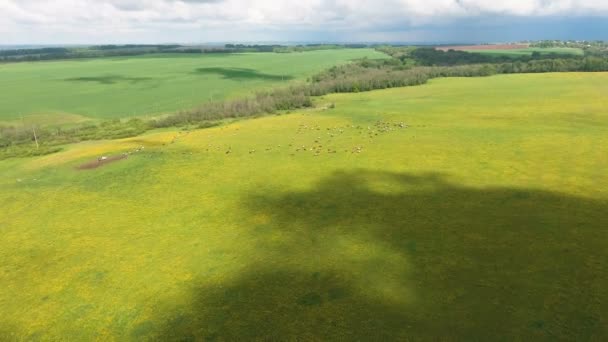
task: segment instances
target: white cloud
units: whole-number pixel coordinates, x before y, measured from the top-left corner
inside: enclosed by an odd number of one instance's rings
[[[325,32],[332,36],[344,32],[382,32],[397,27],[415,29],[430,23],[443,23],[470,17],[479,18],[486,16],[540,17],[545,16],[608,16],[608,0],[339,0],[299,0],[295,1],[279,0],[0,0],[0,29],[12,44],[23,38],[40,42],[45,39],[61,40],[61,36],[84,41],[93,39],[112,40],[112,38],[146,40],[165,39],[177,41],[228,40],[249,40],[257,36],[272,38],[288,32]]]

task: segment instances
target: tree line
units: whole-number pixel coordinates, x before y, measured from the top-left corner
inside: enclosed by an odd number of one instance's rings
[[[7,50],[0,50],[0,62],[24,62],[58,60],[86,58],[117,57],[118,56],[132,56],[156,53],[184,53],[188,52],[179,45],[100,45],[102,46],[82,47],[68,47],[23,49]],[[199,54],[202,51],[198,49]]]
[[[529,55],[504,55],[500,54],[494,55],[490,54],[474,53],[464,51],[452,50],[445,51],[432,48],[418,48],[410,50],[404,50],[408,53],[401,53],[399,49],[391,51],[393,55],[397,55],[400,60],[404,61],[409,59],[415,61],[417,65],[434,66],[447,66],[477,64],[496,64],[516,62],[523,62],[525,63],[536,60],[555,60],[559,59],[564,60],[581,58],[579,56],[572,54],[546,53],[541,53],[536,51]]]
[[[299,45],[295,46],[275,45],[270,45],[226,44],[222,46],[188,46],[172,44],[173,45],[145,45],[129,44],[127,45],[105,45],[85,47],[54,47],[6,50],[0,50],[0,63],[17,62],[23,62],[93,58],[128,56],[133,56],[149,54],[168,53],[212,54],[223,53],[268,52],[286,53],[319,50],[337,49],[350,48],[363,48],[368,46],[363,44],[327,45],[321,44]]]

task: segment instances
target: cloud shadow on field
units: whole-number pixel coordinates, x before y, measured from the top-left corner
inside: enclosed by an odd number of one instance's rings
[[[342,274],[328,271],[322,272],[307,272],[276,270],[262,270],[253,268],[251,272],[244,274],[230,282],[214,287],[202,286],[194,290],[196,294],[188,307],[177,310],[178,314],[173,314],[157,320],[165,323],[159,334],[146,335],[148,325],[144,323],[134,329],[131,335],[133,339],[149,338],[166,341],[201,340],[249,341],[254,340],[300,340],[339,339],[356,340],[362,336],[390,337],[399,330],[406,317],[399,306],[372,300],[358,294],[344,280]]]
[[[73,82],[96,83],[107,85],[119,83],[127,83],[136,84],[144,82],[152,81],[154,79],[150,77],[129,77],[118,75],[104,75],[102,76],[83,77],[71,78],[65,79],[65,81]]]
[[[238,80],[267,80],[274,81],[285,80],[285,81],[293,79],[293,76],[283,75],[275,75],[262,73],[258,71],[253,69],[241,68],[232,68],[212,67],[207,68],[200,68],[196,69],[196,74],[207,75],[212,74],[219,75],[225,79]]]
[[[602,340],[608,338],[608,325],[604,313],[608,311],[608,253],[607,242],[608,202],[531,189],[501,188],[474,188],[453,183],[438,174],[414,175],[360,170],[353,172],[339,172],[323,180],[310,191],[255,194],[243,199],[244,219],[251,222],[251,242],[259,253],[239,276],[215,285],[193,282],[192,297],[187,306],[166,311],[153,321],[162,324],[151,329],[134,329],[135,338],[155,336],[165,340],[353,340],[455,339],[459,340],[534,339]],[[266,217],[267,222],[255,223],[252,217]]]
[[[15,328],[15,327],[10,326],[12,327],[8,328],[5,326],[0,325],[0,340],[5,341],[17,341],[19,336],[19,334]]]

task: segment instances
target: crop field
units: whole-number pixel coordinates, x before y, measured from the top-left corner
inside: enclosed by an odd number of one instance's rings
[[[294,80],[302,80],[311,75],[334,65],[365,57],[374,58],[387,58],[384,54],[368,49],[341,49],[282,54],[267,53],[191,55],[187,54],[155,55],[62,61],[9,64],[0,65],[0,122],[17,120],[23,118],[35,123],[71,123],[89,119],[112,118],[160,114],[193,107],[209,100],[219,100],[227,97],[249,94],[256,90],[281,84]]]
[[[288,335],[303,340],[608,340],[608,248],[608,120],[608,73],[511,75],[482,78],[437,79],[424,86],[318,98],[317,109],[235,122],[205,130],[157,132],[134,138],[76,144],[61,153],[35,158],[0,161],[0,340],[284,340]],[[230,56],[224,67],[231,67],[232,59],[251,58],[252,69],[273,75],[288,74],[291,62],[270,63],[266,69],[254,64],[255,56]],[[36,68],[67,67],[127,62],[105,60],[10,66],[31,72]],[[169,79],[149,71],[172,59],[145,59],[140,74]],[[199,57],[175,74],[194,69],[215,57]],[[111,85],[86,82],[64,87],[94,89]],[[239,81],[226,80],[217,91],[235,90]],[[89,167],[101,156],[109,156],[99,167]],[[252,84],[272,84],[255,76]],[[209,86],[201,82],[199,92]]]
[[[535,52],[542,54],[561,54],[582,56],[585,52],[581,49],[577,48],[562,47],[546,48],[528,47],[527,45],[519,44],[497,44],[493,45],[472,45],[450,46],[438,46],[436,49],[444,51],[452,50],[463,51],[473,53],[513,56],[515,57],[531,55]]]

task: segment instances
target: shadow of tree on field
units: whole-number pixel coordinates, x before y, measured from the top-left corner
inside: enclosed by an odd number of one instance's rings
[[[252,224],[251,239],[262,255],[243,267],[248,270],[215,286],[193,284],[191,304],[178,310],[169,310],[155,320],[162,324],[161,340],[438,340],[539,340],[605,340],[608,336],[608,231],[608,202],[530,189],[496,188],[476,188],[455,184],[438,175],[412,175],[363,171],[337,173],[322,181],[311,191],[253,195],[244,199],[244,218],[267,218]]]
[[[82,82],[97,83],[107,85],[119,83],[130,83],[135,84],[150,81],[154,78],[146,77],[129,77],[118,75],[105,75],[103,76],[81,77],[65,79],[65,81],[74,82]]]
[[[293,76],[283,75],[275,75],[262,73],[258,71],[253,69],[243,68],[232,68],[212,67],[207,68],[198,68],[196,71],[197,74],[216,74],[221,76],[225,79],[242,80],[268,80],[272,81],[285,80],[285,81],[293,79]]]
[[[372,300],[358,294],[348,283],[343,274],[332,272],[311,272],[259,270],[254,268],[250,273],[243,274],[232,282],[215,287],[202,287],[195,290],[196,294],[189,308],[184,308],[177,314],[160,319],[164,324],[164,330],[158,335],[154,334],[152,339],[165,341],[200,340],[244,341],[259,340],[301,340],[306,341],[324,339],[356,340],[367,336],[383,339],[391,338],[404,331],[407,317],[400,306]],[[132,338],[139,339],[146,336],[138,334],[136,328]]]

